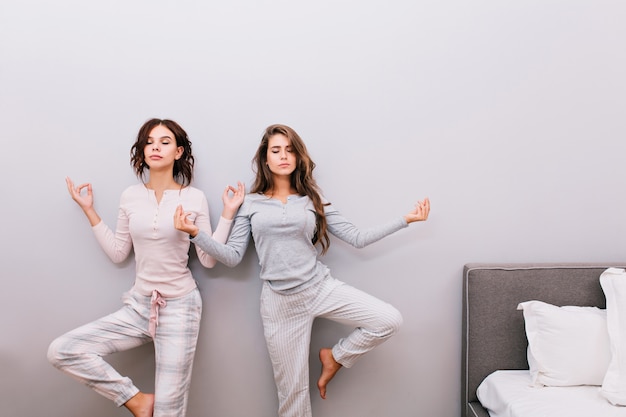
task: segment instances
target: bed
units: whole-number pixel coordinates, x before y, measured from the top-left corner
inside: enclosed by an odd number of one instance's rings
[[[495,388],[503,391],[495,394],[505,396],[513,393],[519,397],[528,394],[565,396],[553,402],[557,411],[547,412],[541,415],[572,416],[558,407],[567,404],[574,407],[579,405],[569,403],[567,398],[599,397],[599,386],[588,386],[533,389],[529,387],[529,366],[527,353],[528,343],[525,324],[525,311],[518,310],[520,304],[534,299],[555,306],[576,306],[606,310],[606,298],[599,278],[609,268],[624,268],[626,264],[590,264],[576,263],[554,264],[517,264],[471,263],[464,266],[463,277],[462,366],[462,417],[491,417],[486,407],[482,405],[477,392],[480,385],[483,398]],[[611,412],[599,411],[596,416],[620,415],[626,417],[626,407],[611,405],[605,400],[605,404]],[[483,383],[488,376],[492,385],[486,388]]]

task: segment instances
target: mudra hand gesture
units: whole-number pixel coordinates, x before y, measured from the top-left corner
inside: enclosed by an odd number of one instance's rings
[[[178,205],[175,212],[174,217],[174,224],[175,228],[179,230],[187,233],[194,237],[198,234],[199,228],[188,219],[188,216],[193,213],[184,211],[182,205]]]
[[[225,189],[222,196],[222,200],[224,205],[224,210],[222,216],[228,219],[233,219],[237,211],[244,199],[245,193],[245,186],[239,181],[237,188],[229,185]],[[187,233],[194,237],[198,234],[199,228],[187,217],[193,213],[184,211],[183,207],[180,204],[176,209],[174,216],[174,225],[176,229]]]
[[[430,209],[430,202],[428,198],[424,198],[426,199],[417,202],[414,209],[404,216],[405,220],[409,223],[420,221],[427,221]]]
[[[224,207],[224,212],[225,218],[231,219],[233,218],[244,199],[245,193],[245,187],[243,183],[237,182],[237,188],[230,185],[226,187],[222,195],[222,199]]]
[[[86,183],[76,186],[70,178],[66,177],[65,179],[68,191],[72,198],[83,210],[87,210],[93,207],[93,194],[92,187],[90,183]],[[86,188],[87,192],[86,194],[82,193],[82,190]]]

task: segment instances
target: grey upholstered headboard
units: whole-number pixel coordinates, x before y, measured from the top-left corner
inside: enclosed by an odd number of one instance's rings
[[[626,264],[487,264],[471,263],[464,266],[463,283],[462,399],[462,417],[477,416],[488,417],[488,413],[480,404],[476,396],[476,389],[486,376],[498,369],[528,369],[526,352],[527,343],[522,312],[515,309],[520,302],[538,300],[559,306],[568,305],[605,307],[605,299],[599,281],[600,274],[609,267],[622,267]]]

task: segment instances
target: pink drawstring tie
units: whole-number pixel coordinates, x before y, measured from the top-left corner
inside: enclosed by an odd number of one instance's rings
[[[156,328],[158,325],[159,307],[166,307],[166,302],[161,295],[157,290],[153,290],[151,298],[151,303],[149,323],[149,328],[148,330],[152,338],[154,339],[156,334]]]

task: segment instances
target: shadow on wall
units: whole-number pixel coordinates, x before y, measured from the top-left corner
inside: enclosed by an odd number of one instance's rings
[[[105,358],[114,368],[124,376],[128,376],[141,391],[146,392],[154,392],[155,358],[153,343],[149,343],[132,350],[121,352],[110,355]]]

